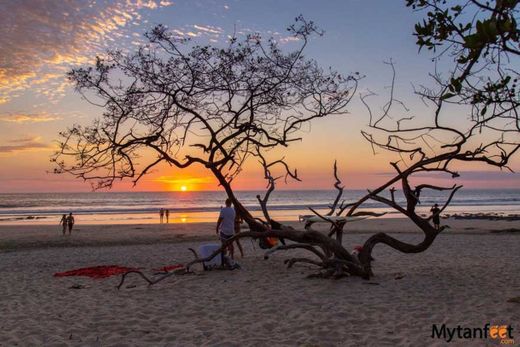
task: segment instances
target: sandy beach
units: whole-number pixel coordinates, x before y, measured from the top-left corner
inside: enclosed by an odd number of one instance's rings
[[[513,325],[514,345],[519,343],[520,304],[507,300],[520,296],[520,233],[510,231],[520,228],[519,221],[453,220],[448,223],[452,228],[440,236],[428,251],[414,255],[403,255],[381,245],[375,249],[374,277],[368,281],[357,278],[336,280],[306,279],[315,270],[310,266],[302,265],[286,270],[283,260],[297,253],[281,252],[264,261],[262,251],[249,240],[244,240],[246,257],[238,260],[243,269],[231,271],[203,271],[197,266],[195,275],[173,276],[150,288],[138,276],[130,276],[120,291],[116,289],[120,276],[99,280],[83,277],[54,278],[53,273],[89,266],[118,265],[139,268],[152,276],[155,268],[188,261],[193,258],[188,248],[215,241],[212,224],[129,225],[91,226],[79,224],[72,237],[62,237],[58,226],[0,226],[0,346],[351,346],[445,346],[446,340],[431,337],[433,324],[477,328],[489,323]],[[382,219],[353,224],[345,236],[345,245],[361,244],[373,231],[400,232],[399,238],[410,241],[419,240],[420,236],[407,221],[400,219]],[[453,339],[451,346],[472,346],[499,345],[501,341],[489,339]]]

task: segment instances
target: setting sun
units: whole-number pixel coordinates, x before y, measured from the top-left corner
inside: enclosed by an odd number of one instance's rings
[[[187,187],[183,185],[183,186],[180,187],[180,190],[183,191],[187,191]]]

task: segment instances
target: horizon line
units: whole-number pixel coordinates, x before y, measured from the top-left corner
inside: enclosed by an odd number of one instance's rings
[[[36,192],[0,192],[0,194],[75,194],[98,193],[180,193],[185,194],[201,192],[220,192],[225,193],[225,190],[191,190],[187,191],[175,190],[165,190],[133,191],[125,191],[100,190],[98,191],[70,191],[52,192],[48,191]],[[471,188],[468,187],[463,190],[520,190],[520,187],[503,187],[499,188],[495,187]],[[295,191],[338,191],[334,188],[324,189],[325,188],[307,189],[292,189],[278,189],[273,192],[280,191],[286,192]],[[250,189],[238,189],[233,192],[263,192],[266,190]],[[366,188],[344,188],[344,191],[366,191]],[[396,188],[396,191],[402,191],[402,188]]]

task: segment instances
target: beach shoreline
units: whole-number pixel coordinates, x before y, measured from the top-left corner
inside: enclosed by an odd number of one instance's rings
[[[113,192],[12,194],[0,193],[0,226],[9,225],[57,225],[64,214],[73,213],[79,223],[84,225],[89,224],[110,225],[115,224],[154,224],[159,222],[159,209],[169,210],[170,223],[211,223],[216,220],[226,198],[225,191],[191,191],[189,192]],[[514,216],[520,219],[520,189],[465,189],[458,193],[443,214],[445,216],[451,215]],[[309,206],[321,213],[327,213],[329,207],[336,195],[336,191],[330,190],[276,190],[269,201],[269,214],[277,221],[293,221],[301,215],[311,214]],[[263,217],[256,195],[263,195],[265,191],[238,191],[237,194],[241,202],[254,217]],[[443,192],[428,191],[422,194],[420,203],[416,208],[420,215],[429,215],[431,206],[436,203],[444,201],[447,197]],[[358,210],[386,213],[381,219],[394,218],[402,218],[401,214],[380,202],[370,200],[365,202]],[[366,194],[366,190],[353,190],[345,189],[343,197],[346,203],[354,202]],[[398,190],[395,195],[398,203],[404,204],[403,196]]]
[[[24,249],[36,249],[58,247],[88,247],[172,243],[217,240],[214,223],[113,224],[107,225],[76,223],[72,235],[63,235],[60,225],[35,224],[25,225],[0,225],[0,252],[13,251]],[[449,225],[449,229],[445,230],[442,234],[480,234],[508,232],[514,233],[520,231],[520,222],[516,220],[462,219],[447,218],[442,220],[442,224]],[[403,218],[379,219],[375,218],[347,224],[345,228],[345,233],[360,234],[373,234],[377,232],[386,232],[392,234],[423,234],[410,220]],[[317,223],[312,227],[316,230],[326,232],[329,226],[324,223]],[[296,221],[285,223],[299,230],[304,230],[304,224]],[[241,231],[248,230],[245,224]]]

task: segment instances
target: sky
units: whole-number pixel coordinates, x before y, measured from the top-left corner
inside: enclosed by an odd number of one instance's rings
[[[56,1],[2,0],[0,4],[1,19],[0,24],[0,78],[0,192],[40,192],[89,191],[91,185],[68,176],[53,174],[49,158],[55,150],[59,132],[74,124],[88,124],[101,114],[102,110],[86,103],[67,81],[65,75],[71,68],[91,64],[95,56],[113,48],[134,51],[144,40],[143,34],[155,25],[163,24],[178,34],[204,44],[223,45],[232,32],[243,34],[258,32],[264,37],[274,36],[284,50],[294,48],[285,30],[299,13],[316,22],[325,32],[324,36],[312,40],[305,54],[325,67],[330,66],[345,74],[359,72],[366,76],[360,83],[360,92],[371,90],[385,95],[391,78],[391,71],[384,62],[393,59],[397,72],[397,90],[408,105],[423,111],[420,101],[411,93],[413,85],[428,83],[428,73],[435,68],[428,53],[419,53],[412,34],[414,24],[423,17],[405,6],[405,1],[369,0],[331,0],[327,1],[283,0],[248,1],[244,0],[199,0]],[[328,189],[333,185],[332,168],[334,160],[338,161],[340,174],[347,188],[369,188],[381,183],[391,172],[389,156],[384,153],[375,154],[359,132],[368,124],[368,114],[356,97],[349,107],[349,114],[330,118],[314,123],[302,141],[280,152],[292,166],[298,169],[303,182],[280,185],[279,189]],[[142,191],[179,190],[183,185],[191,190],[214,190],[218,188],[214,178],[200,166],[181,171],[169,167],[160,167],[134,187],[128,182],[117,183],[113,189],[118,191],[137,190]],[[471,165],[460,169],[464,172],[458,182],[473,188],[520,187],[517,174],[501,172],[482,166]],[[235,182],[236,189],[262,189],[265,185],[260,170],[252,165]],[[447,183],[446,178],[430,177],[431,183]],[[513,169],[520,169],[520,164],[517,157],[512,164]]]

